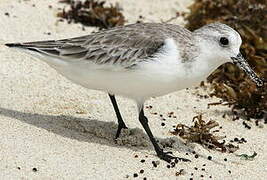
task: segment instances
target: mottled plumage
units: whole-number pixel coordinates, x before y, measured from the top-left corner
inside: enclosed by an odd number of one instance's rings
[[[85,36],[67,39],[51,41],[44,41],[30,42],[18,44],[14,44],[15,46],[35,51],[48,56],[59,57],[65,60],[76,60],[81,58],[87,60],[94,62],[97,64],[105,64],[109,63],[114,64],[119,64],[125,67],[132,66],[141,61],[153,56],[164,45],[164,41],[169,38],[173,38],[177,41],[177,45],[185,45],[191,40],[192,36],[191,32],[177,25],[153,23],[143,23],[145,24],[137,23],[139,24],[134,24],[112,28]],[[188,60],[188,55],[183,53],[184,60]],[[192,42],[189,46],[193,47]]]

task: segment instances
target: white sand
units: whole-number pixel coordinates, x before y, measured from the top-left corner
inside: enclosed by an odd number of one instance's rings
[[[32,0],[26,1],[0,0],[0,9],[0,122],[1,132],[0,147],[0,179],[121,179],[126,178],[133,179],[133,174],[138,173],[138,178],[157,179],[200,179],[200,175],[204,175],[204,179],[209,179],[209,175],[214,179],[265,179],[267,175],[267,148],[266,141],[267,137],[266,128],[258,128],[251,122],[252,129],[247,131],[242,124],[242,120],[233,122],[228,114],[225,119],[221,116],[231,110],[227,107],[217,106],[207,109],[207,103],[219,101],[213,98],[199,99],[195,94],[197,90],[186,90],[150,100],[146,103],[153,106],[152,110],[145,110],[150,122],[151,128],[155,135],[165,143],[171,141],[165,138],[171,137],[174,141],[172,150],[176,156],[187,157],[193,162],[177,164],[175,168],[166,169],[167,163],[158,159],[138,121],[135,105],[132,101],[124,98],[118,98],[118,102],[125,121],[129,128],[116,145],[113,140],[116,130],[116,118],[107,94],[85,89],[68,81],[44,63],[18,51],[9,49],[2,44],[8,42],[27,41],[64,38],[82,35],[90,33],[95,28],[87,28],[83,32],[80,24],[68,24],[64,22],[57,22],[56,16],[57,8],[65,5],[56,4],[54,0]],[[212,119],[218,121],[223,128],[220,134],[226,135],[228,140],[238,137],[244,137],[248,142],[240,145],[240,149],[235,154],[258,152],[258,156],[252,161],[241,160],[233,154],[224,154],[219,152],[209,151],[196,144],[182,145],[180,138],[170,136],[168,132],[173,126],[181,122],[191,125],[191,119],[199,112],[204,113],[204,119],[208,120]],[[152,1],[136,0],[128,0],[122,1],[116,0],[121,4],[129,24],[135,22],[140,15],[144,16],[146,22],[159,22],[174,16],[176,11],[186,11],[186,8],[191,1],[185,0]],[[149,112],[156,112],[163,115],[166,119],[166,126],[162,127],[159,115],[154,115]],[[196,160],[193,155],[185,156],[189,149],[196,151],[201,156]],[[175,176],[175,172],[183,168],[187,174],[177,177]],[[173,111],[178,118],[167,118],[167,113]],[[161,162],[157,168],[152,166],[152,160]],[[183,20],[180,18],[172,23],[184,24]],[[209,155],[213,157],[212,161],[206,160]],[[53,5],[52,9],[48,9],[48,5]],[[32,168],[37,168],[37,172],[33,172]],[[143,174],[139,173],[141,169],[145,170]],[[144,158],[145,164],[139,161]],[[10,13],[10,17],[6,16],[6,12]],[[229,159],[226,163],[223,158]],[[48,31],[52,35],[47,35]],[[138,154],[138,158],[133,157]],[[198,166],[198,170],[193,169]],[[200,170],[205,167],[205,171]]]

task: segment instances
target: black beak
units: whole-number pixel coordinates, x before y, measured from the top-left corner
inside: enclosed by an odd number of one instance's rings
[[[232,58],[234,64],[235,64],[245,72],[257,85],[257,86],[261,86],[263,85],[263,81],[258,77],[256,73],[252,70],[247,62],[243,57],[241,53],[240,53],[235,57],[231,57],[231,60]]]

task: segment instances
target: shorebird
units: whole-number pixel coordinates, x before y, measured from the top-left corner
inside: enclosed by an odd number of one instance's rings
[[[88,35],[69,39],[6,44],[6,46],[18,48],[24,50],[42,60],[55,69],[61,74],[73,82],[87,88],[107,92],[113,105],[118,121],[118,126],[116,138],[118,138],[123,128],[127,128],[120,113],[115,97],[115,95],[120,95],[132,99],[136,102],[139,115],[139,120],[150,139],[158,157],[170,163],[174,159],[189,161],[184,158],[174,157],[170,152],[166,152],[160,148],[151,131],[148,124],[148,120],[144,113],[144,102],[151,97],[161,96],[172,92],[191,87],[198,84],[220,65],[230,61],[236,64],[246,72],[258,85],[262,85],[262,81],[257,76],[240,53],[239,49],[242,42],[240,35],[233,29],[225,24],[215,23],[206,25],[192,32],[178,25],[159,23],[139,23],[116,27]]]

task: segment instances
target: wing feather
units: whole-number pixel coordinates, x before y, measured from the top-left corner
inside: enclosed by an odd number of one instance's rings
[[[169,25],[157,24],[148,23],[150,24],[134,24],[110,29],[91,34],[92,35],[83,36],[69,39],[65,39],[53,41],[43,41],[31,42],[16,44],[6,44],[9,46],[13,46],[38,52],[45,55],[50,56],[67,61],[70,60],[75,61],[75,59],[82,59],[93,62],[97,64],[105,64],[107,63],[116,65],[120,65],[124,67],[131,67],[136,64],[136,63],[154,55],[163,46],[166,39],[187,32],[180,27],[175,25]]]

